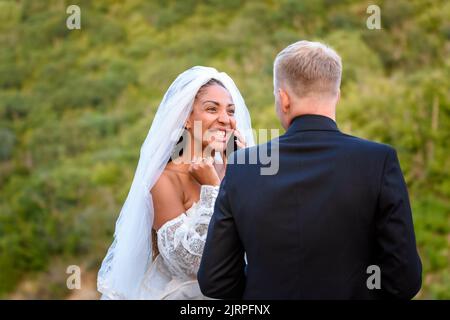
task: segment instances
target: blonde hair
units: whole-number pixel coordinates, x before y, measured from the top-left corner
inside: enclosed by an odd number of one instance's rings
[[[274,86],[276,90],[281,86],[286,86],[292,90],[298,97],[304,97],[312,95],[322,95],[333,96],[337,94],[340,86],[342,71],[342,65],[340,56],[331,48],[319,42],[299,41],[290,45],[281,51],[277,56],[274,63]]]

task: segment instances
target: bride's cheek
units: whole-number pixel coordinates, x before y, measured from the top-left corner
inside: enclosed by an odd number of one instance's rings
[[[230,119],[230,124],[233,129],[236,129],[236,120],[234,116],[231,116]]]

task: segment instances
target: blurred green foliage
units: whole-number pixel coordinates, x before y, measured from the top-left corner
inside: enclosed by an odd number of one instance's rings
[[[159,102],[168,86],[179,73],[194,65],[213,66],[228,73],[238,85],[250,109],[254,128],[281,128],[275,116],[272,91],[272,65],[275,55],[288,44],[301,39],[318,40],[328,43],[342,55],[344,67],[341,102],[338,107],[338,124],[343,131],[369,139],[391,144],[397,148],[410,192],[418,244],[424,267],[424,285],[418,298],[450,299],[449,251],[450,233],[450,54],[450,2],[442,0],[427,1],[419,0],[375,1],[381,8],[382,30],[366,29],[367,7],[374,1],[286,0],[223,1],[219,0],[149,1],[139,0],[117,1],[76,1],[81,9],[81,30],[68,30],[65,23],[69,1],[0,0],[0,296],[7,296],[25,276],[46,270],[54,257],[74,258],[85,261],[97,269],[111,240],[115,220],[128,191],[139,155],[139,148],[146,135]],[[61,298],[69,292],[56,288],[48,297]]]

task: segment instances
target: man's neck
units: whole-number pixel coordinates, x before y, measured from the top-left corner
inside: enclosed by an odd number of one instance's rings
[[[291,121],[296,117],[303,115],[308,115],[306,114],[324,116],[336,121],[336,102],[330,99],[310,98],[303,98],[296,101],[294,101],[291,107],[291,113],[290,117]]]

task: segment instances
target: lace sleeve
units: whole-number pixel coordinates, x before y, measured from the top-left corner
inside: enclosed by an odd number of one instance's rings
[[[195,278],[199,267],[209,224],[214,208],[214,204],[218,193],[219,187],[203,185],[201,189],[199,202],[194,204],[187,212],[182,214],[176,218],[165,223],[158,231],[158,248],[163,259],[170,272],[181,278]]]

